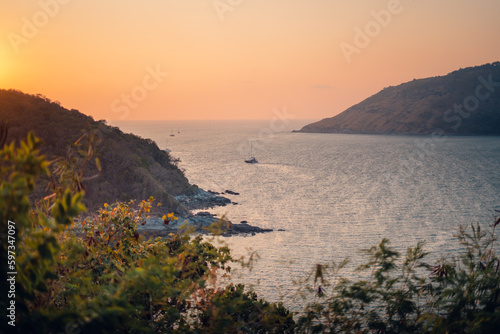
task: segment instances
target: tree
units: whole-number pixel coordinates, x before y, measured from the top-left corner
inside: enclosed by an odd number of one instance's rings
[[[85,209],[82,203],[84,194],[66,182],[57,183],[66,190],[54,189],[54,194],[36,203],[30,201],[28,195],[34,190],[36,177],[42,175],[51,176],[49,164],[39,152],[40,141],[31,133],[17,148],[13,142],[0,150],[2,183],[0,187],[0,211],[2,231],[8,231],[9,221],[15,222],[15,239],[9,239],[7,233],[2,233],[2,280],[6,280],[9,245],[15,246],[15,269],[17,273],[15,284],[15,327],[3,322],[1,329],[7,332],[32,333],[81,332],[104,333],[140,333],[144,332],[179,333],[220,332],[221,328],[236,332],[245,329],[275,333],[292,332],[294,325],[292,314],[281,305],[259,300],[253,292],[245,292],[243,285],[222,287],[217,283],[219,275],[229,275],[234,262],[227,247],[216,247],[200,238],[178,233],[165,239],[141,240],[136,225],[145,223],[154,199],[141,202],[136,210],[128,203],[104,204],[97,214],[88,216],[84,219],[80,215]],[[5,312],[11,301],[2,298],[0,306]],[[2,297],[8,295],[2,283]],[[228,318],[229,311],[235,312]]]
[[[460,228],[456,236],[461,246],[454,257],[450,259],[442,259],[436,266],[431,266],[424,261],[428,253],[424,251],[424,242],[419,242],[414,248],[408,248],[405,257],[401,260],[400,254],[391,247],[387,239],[383,239],[380,244],[363,251],[368,258],[366,263],[357,268],[370,273],[367,280],[352,281],[341,276],[341,271],[347,263],[347,259],[339,264],[319,265],[302,284],[301,289],[313,295],[314,300],[308,303],[303,314],[298,320],[298,332],[305,333],[494,333],[500,325],[500,260],[496,253],[498,246],[495,230],[500,223],[500,217],[495,217],[494,223],[486,231],[478,224]]]

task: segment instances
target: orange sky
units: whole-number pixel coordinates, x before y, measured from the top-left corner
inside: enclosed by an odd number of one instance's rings
[[[316,0],[81,0],[24,0],[20,1],[3,1],[0,16],[0,88],[13,88],[29,93],[41,93],[70,109],[74,108],[97,119],[265,119],[273,116],[273,108],[287,107],[288,112],[297,118],[318,119],[332,116],[386,87],[419,78],[445,74],[456,69],[500,60],[500,1],[494,0],[368,0],[364,1]]]

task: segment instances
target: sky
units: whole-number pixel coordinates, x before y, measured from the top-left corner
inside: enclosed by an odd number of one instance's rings
[[[97,119],[121,120],[270,119],[276,109],[286,109],[289,116],[298,119],[320,119],[333,116],[384,88],[419,78],[442,75],[464,67],[480,65],[500,60],[500,0],[197,0],[2,0],[0,15],[0,88],[15,89],[32,94],[42,94],[70,109],[76,109]]]

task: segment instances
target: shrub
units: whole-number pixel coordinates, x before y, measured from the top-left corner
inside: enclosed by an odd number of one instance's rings
[[[314,301],[309,303],[298,320],[298,332],[307,333],[494,333],[500,324],[500,261],[496,253],[498,246],[495,230],[500,222],[500,218],[495,216],[495,220],[487,232],[478,224],[460,228],[456,236],[463,249],[451,259],[443,259],[434,267],[423,261],[428,254],[424,250],[424,242],[419,242],[415,247],[407,249],[406,255],[402,260],[400,254],[391,247],[387,239],[383,239],[380,244],[363,251],[368,257],[368,261],[357,268],[361,271],[369,271],[368,280],[351,281],[341,276],[341,269],[346,265],[348,260],[338,264],[324,265],[318,264],[313,272],[303,283],[302,289],[314,296]]]
[[[235,262],[227,247],[216,247],[199,236],[193,237],[188,234],[173,234],[168,238],[141,240],[136,225],[145,223],[155,198],[140,202],[137,208],[130,203],[107,204],[95,214],[84,219],[78,217],[85,209],[78,181],[82,173],[78,167],[75,171],[62,161],[57,162],[59,174],[52,175],[53,168],[39,152],[40,141],[31,133],[17,148],[14,143],[4,146],[0,153],[0,186],[1,262],[0,280],[6,282],[8,272],[17,271],[15,286],[15,327],[9,324],[5,314],[0,325],[0,331],[24,333],[78,332],[91,333],[227,333],[492,333],[500,326],[500,260],[496,253],[498,246],[495,230],[500,223],[498,216],[486,231],[478,224],[460,228],[456,236],[462,248],[452,259],[443,259],[434,266],[427,264],[423,241],[408,250],[403,258],[385,238],[377,245],[363,251],[368,261],[357,270],[368,272],[366,280],[352,281],[342,277],[341,272],[348,260],[323,266],[318,264],[302,284],[302,290],[313,297],[295,323],[292,313],[281,304],[269,303],[241,285],[221,286],[219,277],[229,275]],[[42,175],[58,182],[52,183],[53,194],[33,204],[28,195],[35,189],[35,178]],[[13,299],[5,299],[11,285],[1,284],[0,308],[5,312]],[[74,160],[86,163],[88,158]]]
[[[82,204],[83,192],[55,189],[54,194],[33,205],[27,196],[34,188],[37,175],[50,175],[49,165],[38,149],[40,142],[32,134],[16,148],[13,143],[0,150],[2,183],[0,187],[0,208],[2,235],[2,280],[6,281],[8,248],[7,225],[8,220],[16,223],[15,241],[10,242],[16,247],[16,327],[2,321],[0,329],[7,332],[32,333],[66,332],[105,333],[141,333],[146,332],[169,333],[216,333],[225,328],[236,331],[241,327],[278,333],[290,332],[294,325],[291,313],[282,306],[258,300],[253,292],[245,292],[243,286],[219,287],[217,277],[230,274],[232,261],[228,247],[216,247],[199,237],[192,237],[187,234],[172,235],[168,238],[141,241],[136,225],[144,223],[154,200],[142,201],[137,209],[126,203],[106,204],[98,213],[83,220],[76,218],[86,209]],[[0,307],[5,312],[9,303],[2,297]],[[228,318],[227,310],[235,310],[237,317]],[[7,296],[6,287],[2,283],[2,296]],[[58,185],[62,187],[67,183],[62,182]]]

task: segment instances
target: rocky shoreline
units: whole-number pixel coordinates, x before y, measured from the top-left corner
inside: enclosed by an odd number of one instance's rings
[[[212,191],[206,191],[202,189],[198,189],[193,195],[183,195],[175,196],[175,199],[186,208],[189,210],[203,210],[212,208],[220,206],[225,206],[231,204],[238,204],[233,202],[228,198],[220,195],[227,194],[238,195],[240,194],[226,189],[225,193],[220,193]]]
[[[172,233],[177,233],[182,232],[181,226],[185,225],[190,228],[194,229],[195,233],[206,234],[214,234],[209,228],[213,223],[218,223],[218,234],[224,236],[245,235],[243,234],[253,235],[260,233],[273,232],[273,229],[261,228],[257,226],[251,225],[246,221],[242,221],[239,223],[234,223],[227,219],[218,217],[206,211],[202,211],[195,214],[191,213],[190,215],[184,217],[180,217],[176,220],[168,221],[164,222],[162,218],[158,217],[152,217],[148,219],[146,224],[138,226],[138,230],[140,234],[147,238],[158,237],[167,237]],[[177,201],[190,211],[195,210],[204,210],[220,206],[233,205],[237,205],[237,203],[231,201],[228,197],[221,196],[226,194],[233,195],[239,195],[239,193],[229,190],[222,192],[206,191],[199,188],[196,193],[192,195],[182,195],[174,197]]]

